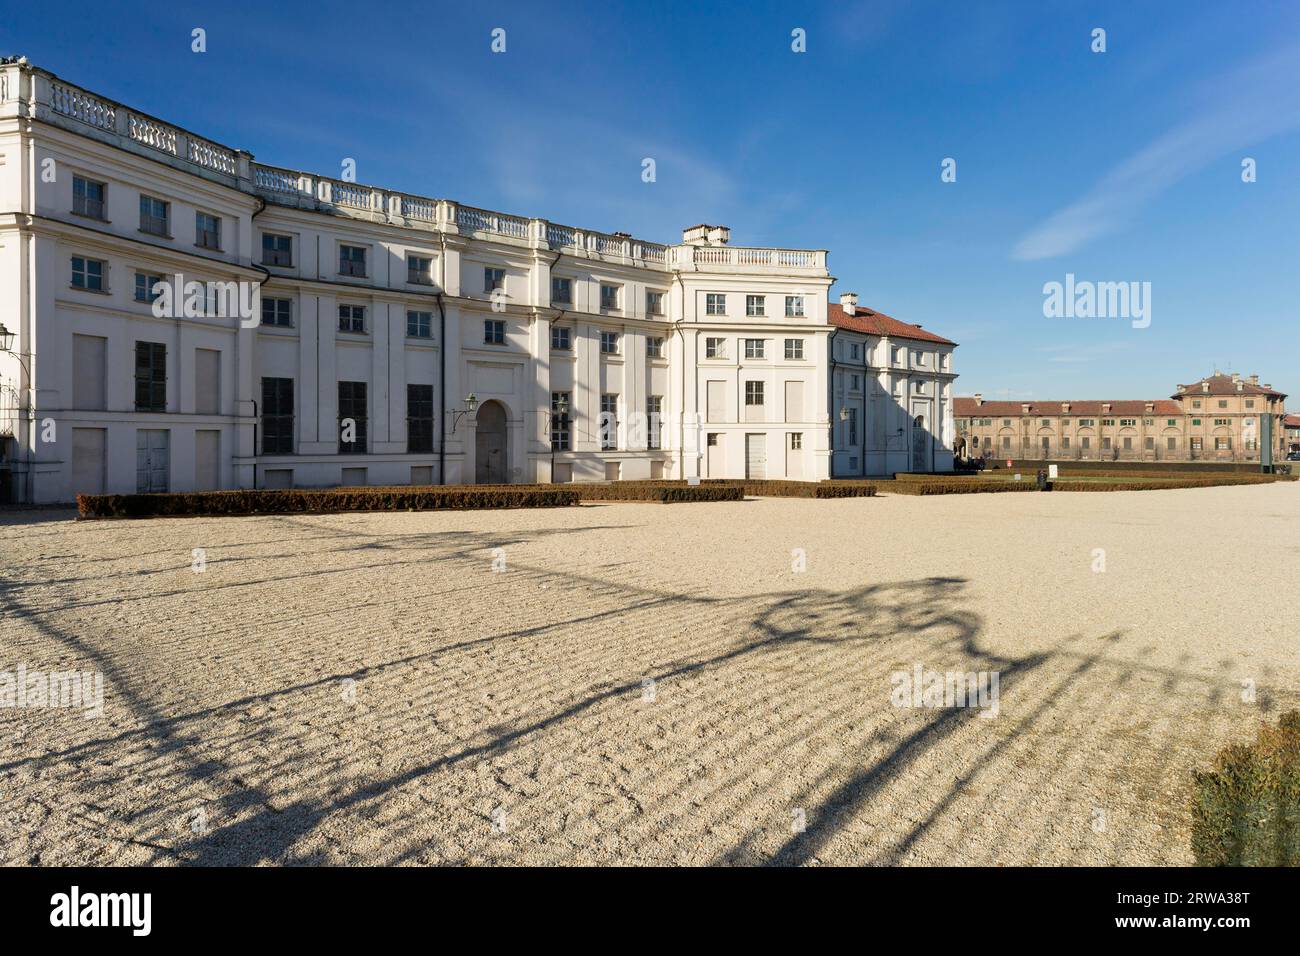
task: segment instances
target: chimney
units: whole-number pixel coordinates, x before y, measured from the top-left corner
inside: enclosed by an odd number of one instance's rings
[[[1253,374],[1249,376],[1249,384],[1256,386],[1258,385],[1258,374]]]
[[[1108,402],[1102,403],[1103,414],[1110,414],[1111,412],[1112,404]]]
[[[1145,403],[1145,412],[1149,414],[1153,413],[1154,409],[1154,403],[1149,401]]]
[[[1240,373],[1236,372],[1232,372],[1232,382],[1236,383],[1240,382],[1241,378]]]
[[[1069,414],[1071,405],[1070,401],[1061,402],[1062,414]]]
[[[1210,383],[1207,381],[1201,381],[1202,393],[1208,393],[1210,390]]]
[[[1021,407],[1022,409],[1022,414],[1027,415],[1030,413],[1030,409],[1031,407],[1029,403],[1022,403]]]
[[[983,401],[982,393],[974,393],[974,400],[977,407],[981,406]]]
[[[843,309],[851,315],[855,314],[858,301],[858,294],[855,292],[845,292],[840,294],[840,303]]]
[[[707,244],[708,238],[708,232],[711,227],[705,224],[700,224],[684,229],[682,235],[684,244],[700,246]]]

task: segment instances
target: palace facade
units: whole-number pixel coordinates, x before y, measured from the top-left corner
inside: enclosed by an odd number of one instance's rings
[[[818,479],[903,468],[951,469],[952,342],[864,310],[851,313],[828,302],[827,251],[732,246],[725,226],[693,225],[674,246],[556,224],[271,165],[10,58],[0,64],[0,477],[15,502],[64,502],[78,494],[395,484],[530,482],[702,477]]]
[[[985,401],[981,395],[956,398],[957,452],[960,457],[1000,459],[1115,460],[1261,462],[1263,448],[1271,445],[1273,463],[1285,458],[1284,404],[1286,395],[1258,382],[1258,377],[1216,373],[1191,384],[1178,386],[1171,398],[1154,400],[1010,401]]]

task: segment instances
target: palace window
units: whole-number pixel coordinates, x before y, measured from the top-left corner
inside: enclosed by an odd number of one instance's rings
[[[428,384],[407,384],[407,433],[408,453],[428,453],[433,451],[433,426],[434,422],[433,403],[433,386]]]
[[[407,281],[412,284],[433,285],[432,272],[432,257],[408,254],[407,259],[408,272]]]
[[[363,277],[367,276],[366,261],[366,247],[341,244],[339,248],[339,275],[355,277]]]
[[[145,195],[141,195],[139,203],[140,209],[140,230],[147,233],[164,237],[169,237],[169,202]]]
[[[365,307],[357,305],[338,305],[339,331],[361,334],[365,332]]]
[[[196,212],[196,245],[202,248],[220,251],[221,246],[221,221],[219,217],[201,212]]]
[[[75,288],[93,291],[105,291],[104,283],[105,263],[100,260],[73,256],[71,260],[71,285]]]
[[[292,266],[292,240],[291,236],[269,233],[262,233],[262,264],[285,267]]]
[[[106,187],[104,183],[74,176],[73,181],[73,213],[79,215],[104,221],[105,197]]]
[[[406,313],[407,329],[406,333],[408,337],[421,338],[431,338],[432,316],[431,311],[409,310]]]
[[[281,327],[292,327],[291,313],[292,309],[292,300],[285,298],[262,298],[262,305],[261,324],[266,326]]]

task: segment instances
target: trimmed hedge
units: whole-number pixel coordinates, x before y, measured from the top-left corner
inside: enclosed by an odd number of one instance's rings
[[[1019,482],[1009,481],[968,481],[958,480],[915,481],[905,480],[884,484],[881,489],[886,493],[923,496],[953,494],[1023,492],[1030,492],[1038,490],[1034,481],[1030,479]]]
[[[579,496],[575,491],[560,488],[445,486],[420,487],[257,490],[242,490],[188,493],[77,495],[79,516],[86,518],[316,513],[365,511],[459,510],[566,506],[578,504]]]
[[[1300,711],[1292,711],[1282,716],[1276,728],[1265,724],[1253,745],[1232,745],[1218,753],[1213,771],[1194,773],[1195,794],[1192,803],[1191,847],[1198,866],[1300,866]]]
[[[575,483],[564,486],[571,489],[584,501],[643,501],[666,503],[733,501],[743,500],[744,494],[741,488],[730,486],[689,486],[685,484],[663,484],[650,482],[620,481],[607,484],[595,483]]]
[[[1269,475],[1226,474],[1202,475],[1191,477],[1134,477],[1129,480],[1092,481],[1072,480],[1068,477],[1047,481],[1047,490],[1065,492],[1098,492],[1160,490],[1222,486],[1268,484],[1278,480],[1292,480]],[[899,473],[894,482],[881,485],[886,493],[914,495],[1017,492],[1038,490],[1034,474],[1023,474],[1022,481],[975,477],[935,478],[931,476]]]

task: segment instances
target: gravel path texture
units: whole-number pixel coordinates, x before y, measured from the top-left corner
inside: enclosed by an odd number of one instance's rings
[[[102,715],[73,706],[0,708],[0,863],[26,864],[1187,864],[1191,772],[1300,700],[1300,484],[1165,491],[816,500],[764,499],[712,504],[590,504],[570,509],[80,521],[63,512],[0,513],[0,672],[86,671],[103,675]],[[997,675],[997,695],[963,707],[899,692],[919,673]]]

